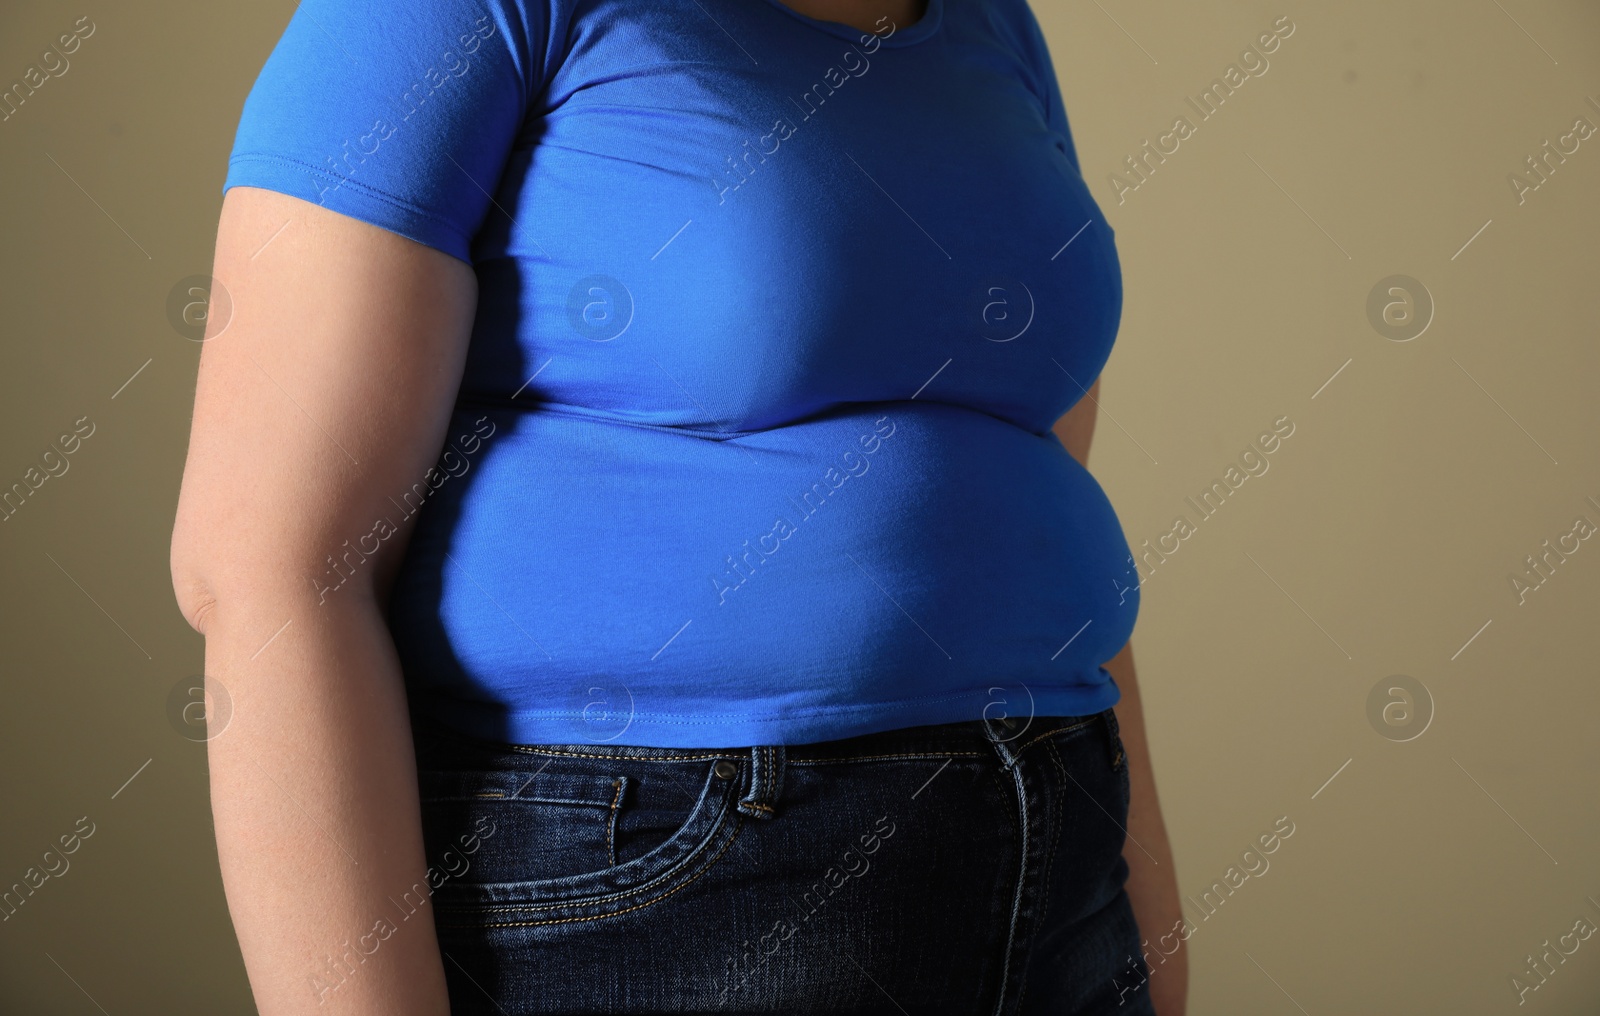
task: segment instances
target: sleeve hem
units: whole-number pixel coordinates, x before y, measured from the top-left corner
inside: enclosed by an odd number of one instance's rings
[[[256,186],[299,198],[379,227],[449,254],[472,265],[471,238],[446,219],[403,199],[364,183],[298,160],[279,155],[260,153],[244,153],[231,156],[222,190],[224,194],[233,186]],[[322,186],[319,180],[332,184],[331,188]]]

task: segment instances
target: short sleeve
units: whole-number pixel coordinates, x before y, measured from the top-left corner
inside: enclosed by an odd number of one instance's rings
[[[491,200],[551,58],[549,0],[301,0],[245,100],[222,191],[241,184],[282,192],[387,229],[471,263],[471,242],[491,207]]]
[[[1011,0],[1007,7],[1016,11],[1015,26],[1018,46],[1034,79],[1031,83],[1043,105],[1047,127],[1060,136],[1060,145],[1074,168],[1081,173],[1074,142],[1049,48],[1035,14],[1026,0]]]

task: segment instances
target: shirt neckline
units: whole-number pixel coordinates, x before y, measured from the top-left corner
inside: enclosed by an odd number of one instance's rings
[[[897,27],[893,33],[882,39],[881,46],[890,47],[910,45],[922,41],[937,32],[942,24],[944,0],[926,0],[926,8],[921,18],[909,27]],[[871,38],[874,34],[844,23],[813,18],[778,0],[766,0],[769,4],[802,23],[820,31],[857,43],[864,37]]]

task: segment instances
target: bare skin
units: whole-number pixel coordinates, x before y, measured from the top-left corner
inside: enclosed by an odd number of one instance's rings
[[[1161,811],[1153,774],[1130,640],[1106,666],[1123,694],[1115,710],[1129,765],[1130,803],[1127,832],[1123,855],[1131,871],[1126,887],[1144,941],[1150,969],[1149,989],[1157,1016],[1185,1016],[1188,975],[1188,950],[1182,943],[1182,914],[1172,852]],[[1071,455],[1086,467],[1096,419],[1100,382],[1097,378],[1080,401],[1054,425],[1054,431]],[[1126,977],[1118,979],[1126,986],[1135,980]]]
[[[408,523],[322,603],[311,580],[326,573],[328,559],[393,511],[388,496],[420,480],[439,454],[460,380],[476,304],[476,276],[466,263],[375,226],[272,191],[236,186],[224,197],[212,274],[231,295],[232,318],[211,320],[201,357],[191,437],[171,548],[172,581],[184,618],[205,637],[205,673],[232,698],[232,720],[208,745],[213,816],[225,893],[258,1010],[264,1016],[311,1013],[449,1016],[443,964],[428,906],[408,918],[389,901],[409,892],[426,899],[426,858],[404,686],[382,609],[410,534]],[[1177,888],[1149,764],[1130,646],[1108,665],[1125,695],[1117,711],[1129,757],[1132,792],[1129,831],[1159,863],[1129,843],[1130,894],[1138,921],[1152,942],[1178,920]],[[920,18],[923,1],[796,0],[795,10],[871,31],[884,14],[903,27]],[[1187,952],[1180,949],[1150,982],[1160,1016],[1182,1016]],[[1084,463],[1094,426],[1094,398],[1085,398],[1055,426],[1068,450]]]
[[[277,192],[242,187],[229,190],[222,206],[213,273],[233,298],[232,321],[211,320],[201,357],[191,438],[171,548],[171,566],[179,607],[205,639],[205,673],[226,688],[234,704],[231,722],[208,744],[212,805],[223,886],[261,1016],[313,1013],[448,1016],[444,969],[428,906],[408,919],[388,901],[427,881],[420,816],[412,738],[396,651],[380,610],[409,532],[382,541],[377,554],[321,605],[312,580],[377,520],[396,511],[386,495],[407,490],[436,461],[459,384],[476,303],[476,277],[468,264],[385,230]],[[328,970],[348,942],[353,951],[342,979]],[[380,917],[394,929],[373,934]]]
[[[784,0],[785,5],[807,16],[817,19],[845,24],[867,33],[877,33],[890,24],[900,28],[908,27],[921,18],[927,0]],[[890,20],[880,24],[880,18],[886,16]]]

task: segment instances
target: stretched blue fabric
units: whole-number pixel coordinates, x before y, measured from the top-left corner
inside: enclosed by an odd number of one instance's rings
[[[868,32],[804,15],[773,0],[302,0],[245,102],[224,184],[275,189],[392,231],[472,264],[481,290],[464,378],[440,463],[410,489],[387,492],[395,511],[349,542],[314,583],[325,601],[410,517],[416,522],[388,611],[413,706],[474,735],[518,743],[599,742],[685,747],[809,742],[980,717],[1097,713],[1119,700],[1106,663],[1131,636],[1140,598],[1128,548],[1108,497],[1050,430],[1105,366],[1121,319],[1122,283],[1113,232],[1084,184],[1047,45],[1025,0],[928,0],[921,19]]]

